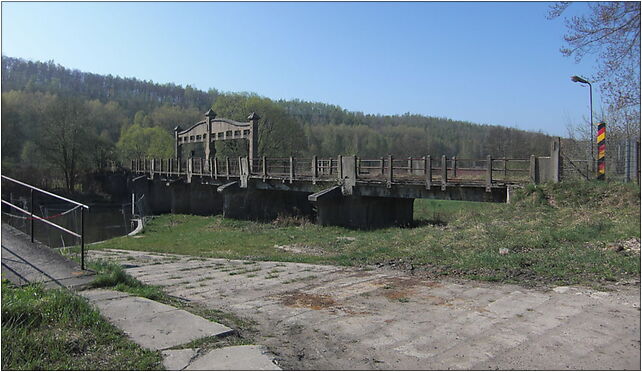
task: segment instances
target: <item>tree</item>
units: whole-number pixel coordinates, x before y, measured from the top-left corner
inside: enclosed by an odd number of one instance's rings
[[[149,157],[165,159],[171,158],[174,154],[174,139],[169,133],[159,127],[145,128],[137,124],[136,123],[124,130],[116,146],[123,162],[145,157]]]
[[[57,98],[45,107],[41,134],[38,138],[38,144],[43,154],[45,159],[60,170],[64,174],[66,189],[70,192],[74,190],[75,184],[84,154],[83,152],[89,144],[86,129],[89,123],[88,110],[81,100],[70,98]]]
[[[578,62],[588,55],[596,55],[599,66],[599,70],[592,79],[600,82],[600,86],[612,111],[619,112],[626,120],[635,122],[639,132],[640,104],[640,2],[599,2],[587,3],[591,13],[586,16],[574,16],[566,20],[568,32],[564,37],[567,45],[560,50],[564,56],[574,56]],[[553,19],[561,16],[571,2],[560,2],[551,6],[548,18]]]
[[[302,154],[306,147],[305,134],[300,124],[286,113],[283,108],[270,99],[248,94],[223,94],[218,96],[212,108],[221,117],[247,123],[247,115],[255,111],[261,118],[259,122],[259,156],[277,157]],[[240,146],[238,140],[215,145],[219,156],[242,156],[247,154],[247,149]]]

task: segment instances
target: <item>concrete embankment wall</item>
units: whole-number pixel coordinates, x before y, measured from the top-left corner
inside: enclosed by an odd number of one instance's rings
[[[339,226],[362,229],[368,229],[392,226],[407,226],[413,222],[413,199],[381,197],[347,196],[340,195],[326,199],[320,199],[313,203],[308,198],[311,193],[307,192],[257,189],[251,187],[247,188],[231,187],[219,192],[216,185],[196,183],[168,182],[157,179],[152,180],[139,176],[129,183],[138,200],[143,195],[143,207],[148,214],[177,213],[181,214],[212,215],[221,214],[228,218],[265,221],[271,221],[280,216],[304,216],[324,226]]]

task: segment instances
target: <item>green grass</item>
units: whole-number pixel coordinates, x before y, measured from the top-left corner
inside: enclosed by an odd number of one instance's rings
[[[499,204],[430,200],[415,200],[415,228],[389,228],[370,231],[353,230],[337,227],[323,227],[308,223],[291,224],[267,223],[226,219],[220,216],[208,217],[181,215],[165,215],[154,219],[146,228],[143,238],[120,237],[91,247],[95,249],[114,248],[255,261],[263,260],[362,266],[366,265],[396,263],[411,264],[418,270],[425,270],[436,275],[452,275],[481,280],[535,284],[567,284],[607,282],[640,275],[640,256],[603,249],[610,243],[640,237],[640,191],[636,185],[594,181],[528,186],[518,192],[512,204]],[[277,248],[292,244],[313,247],[316,254],[300,254]],[[499,253],[500,248],[508,249],[506,256]]]
[[[106,288],[129,293],[136,296],[148,298],[152,300],[170,302],[168,297],[159,286],[153,286],[144,284],[131,276],[125,272],[121,265],[107,261],[99,260],[98,261],[88,262],[88,268],[96,272],[96,276],[91,284],[93,288]]]
[[[86,300],[65,290],[44,288],[36,285],[17,288],[2,281],[2,370],[152,370],[161,369],[161,358],[160,353],[143,349],[127,339],[125,335],[101,317],[99,313],[90,306]]]

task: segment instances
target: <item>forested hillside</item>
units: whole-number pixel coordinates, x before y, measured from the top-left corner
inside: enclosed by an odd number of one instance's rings
[[[363,157],[378,157],[390,153],[397,156],[441,155],[482,158],[489,154],[496,156],[524,157],[547,152],[551,138],[543,134],[490,125],[481,125],[441,118],[410,114],[398,115],[373,115],[347,111],[336,105],[296,100],[274,100],[249,93],[220,93],[215,88],[205,92],[191,87],[88,73],[69,69],[51,62],[34,62],[2,56],[2,155],[3,173],[18,166],[45,170],[65,176],[66,187],[73,188],[76,174],[104,166],[109,161],[141,156],[173,157],[173,128],[178,125],[186,127],[201,119],[204,112],[211,107],[222,117],[243,121],[251,111],[260,114],[260,152],[268,156],[307,155],[329,156],[356,154]],[[217,144],[218,154],[222,156],[242,152],[242,146]]]

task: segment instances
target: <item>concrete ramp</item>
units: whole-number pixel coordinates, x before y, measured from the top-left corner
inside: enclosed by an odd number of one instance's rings
[[[2,250],[1,255],[2,271],[2,278],[7,279],[16,285],[24,285],[39,282],[50,288],[61,287],[79,289],[88,285],[93,279],[93,273],[87,270],[83,271],[77,263],[63,256],[54,250],[38,242],[31,243],[29,236],[5,223],[2,223],[2,231],[1,242]]]

